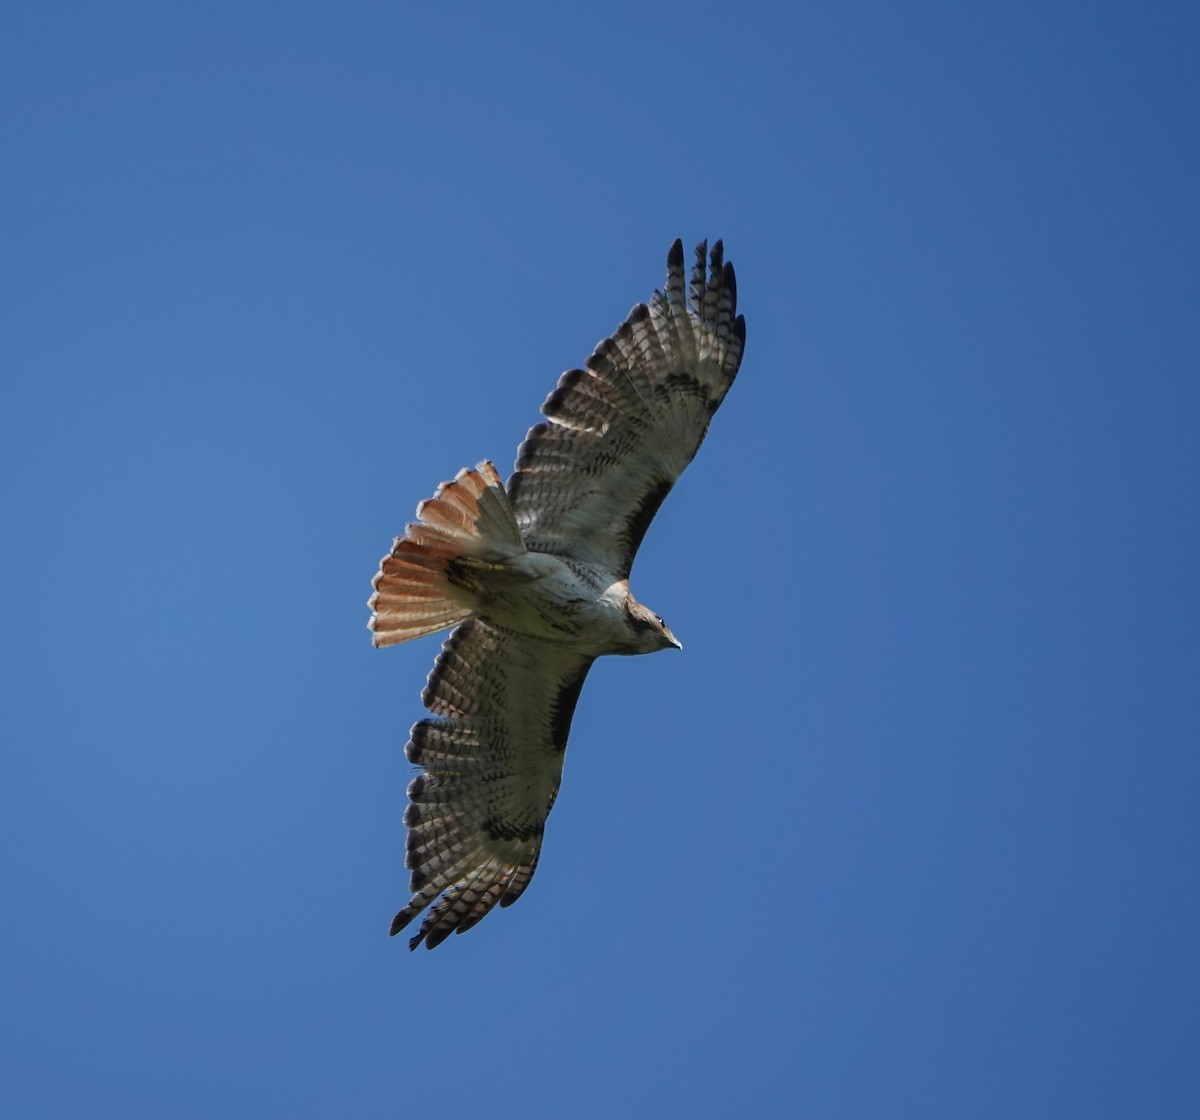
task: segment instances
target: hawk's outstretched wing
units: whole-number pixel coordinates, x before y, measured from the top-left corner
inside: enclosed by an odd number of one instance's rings
[[[546,819],[559,787],[570,722],[592,659],[555,644],[520,635],[477,618],[460,624],[443,646],[421,699],[434,716],[415,724],[406,751],[410,760],[424,768],[409,786],[407,865],[411,870],[412,899],[393,921],[393,935],[438,897],[409,946],[433,948],[453,932],[468,930],[496,905],[507,906],[519,897],[536,869]]]
[[[744,320],[736,314],[736,285],[732,266],[723,262],[722,242],[713,245],[710,268],[705,270],[706,242],[698,246],[690,286],[685,286],[683,247],[677,239],[669,253],[666,289],[635,308],[612,337],[599,344],[583,370],[567,371],[541,408],[549,420],[531,429],[519,451],[516,470],[507,485],[522,535],[530,549],[594,563],[622,578],[628,576],[636,552],[654,514],[703,441],[710,420],[736,376],[745,343]]]

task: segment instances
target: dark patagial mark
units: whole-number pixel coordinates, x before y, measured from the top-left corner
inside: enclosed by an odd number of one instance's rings
[[[585,661],[575,676],[565,680],[553,702],[550,718],[550,741],[558,753],[565,751],[574,712],[584,683],[593,659]]]
[[[628,517],[623,535],[627,545],[628,560],[620,574],[623,578],[627,578],[635,555],[652,521],[673,485],[671,481],[660,482],[643,496],[641,501]]]

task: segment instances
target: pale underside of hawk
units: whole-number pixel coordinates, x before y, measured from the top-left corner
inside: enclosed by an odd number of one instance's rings
[[[698,245],[689,284],[679,240],[669,251],[665,289],[634,308],[612,337],[599,344],[583,369],[566,372],[541,408],[547,420],[531,429],[519,450],[515,471],[505,486],[491,463],[483,462],[439,487],[380,564],[371,600],[373,641],[381,647],[456,626],[443,646],[421,697],[431,716],[414,725],[405,753],[422,770],[409,785],[407,858],[412,897],[392,922],[393,935],[429,907],[410,948],[435,946],[521,896],[537,866],[546,821],[559,786],[570,723],[584,679],[597,655],[645,653],[680,645],[662,620],[631,597],[628,580],[634,556],[657,509],[696,452],[739,367],[745,340],[744,319],[737,314],[734,268],[723,261],[722,243]]]

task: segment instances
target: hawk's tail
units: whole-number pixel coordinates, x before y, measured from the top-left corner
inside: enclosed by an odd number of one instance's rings
[[[441,484],[433,497],[417,506],[418,522],[408,525],[404,536],[397,539],[373,581],[375,591],[368,603],[373,611],[369,624],[375,646],[396,644],[454,626],[473,614],[447,575],[451,564],[465,560],[499,562],[526,550],[503,484],[492,463],[484,460],[474,469],[462,469],[452,481]]]

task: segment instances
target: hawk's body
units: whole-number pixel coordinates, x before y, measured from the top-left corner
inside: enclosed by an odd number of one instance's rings
[[[707,271],[702,243],[687,293],[680,242],[669,253],[666,289],[635,309],[613,337],[599,345],[584,369],[565,373],[541,410],[549,420],[529,431],[506,489],[487,461],[442,485],[382,562],[371,602],[376,645],[387,645],[453,626],[422,697],[433,716],[414,725],[406,754],[424,770],[409,786],[408,856],[413,897],[393,922],[393,934],[434,902],[411,946],[433,946],[474,924],[496,904],[509,905],[522,893],[537,865],[544,825],[558,788],[570,723],[585,676],[597,655],[646,653],[679,645],[664,623],[630,595],[628,579],[634,556],[654,513],[696,451],[740,364],[745,332],[736,308],[734,276],[717,242]]]

